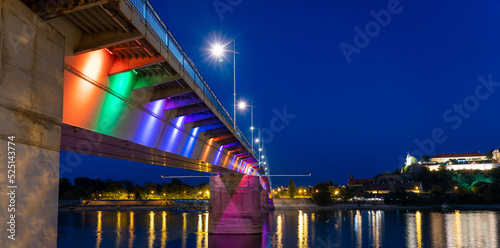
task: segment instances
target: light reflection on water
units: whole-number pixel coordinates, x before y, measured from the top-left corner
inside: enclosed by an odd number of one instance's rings
[[[194,247],[198,248],[219,247],[275,247],[279,248],[290,247],[310,248],[339,247],[498,247],[500,243],[498,226],[500,219],[500,212],[492,211],[469,211],[441,212],[419,211],[414,212],[400,211],[362,211],[358,210],[340,211],[315,211],[290,210],[286,211],[275,211],[263,216],[263,235],[208,235],[208,212],[202,212],[136,211],[96,211],[59,213],[58,247],[130,247]]]

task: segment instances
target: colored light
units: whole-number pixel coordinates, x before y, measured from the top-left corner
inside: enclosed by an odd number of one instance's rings
[[[201,160],[205,162],[207,162],[207,157],[208,155],[213,142],[213,138],[209,139],[208,143],[205,147],[205,149],[203,153],[202,159]]]
[[[186,157],[190,157],[192,153],[195,146],[196,140],[198,136],[198,133],[199,127],[198,127],[191,129],[190,135],[187,141],[184,146],[183,150],[181,153],[181,155]]]
[[[124,101],[111,93],[107,93],[105,98],[99,118],[97,124],[97,130],[104,134],[113,134],[118,128],[117,124],[119,124],[121,120],[125,119],[130,112],[123,112],[127,106],[127,102]],[[132,72],[128,71],[123,73],[117,74],[109,77],[110,83],[109,88],[118,95],[123,98],[129,99],[135,80]]]
[[[173,120],[173,126],[167,126],[168,131],[165,133],[167,134],[162,137],[163,141],[160,147],[162,150],[173,153],[177,153],[177,148],[183,133],[178,129],[183,125],[185,118],[185,116],[181,116]]]
[[[156,142],[165,124],[155,116],[163,116],[163,111],[166,100],[162,99],[146,104],[144,107],[154,114],[154,116],[147,112],[142,112],[139,118],[140,122],[135,135],[134,141],[141,144],[149,146],[155,146]]]

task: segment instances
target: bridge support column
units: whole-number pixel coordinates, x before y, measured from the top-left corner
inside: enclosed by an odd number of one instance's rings
[[[269,190],[262,190],[260,194],[260,198],[261,212],[263,214],[268,214],[269,212]]]
[[[255,176],[241,175],[228,175],[226,176],[215,176],[210,178],[210,187],[209,228],[208,232],[211,234],[258,234],[262,233],[262,222],[260,201],[260,192],[262,187],[259,182],[259,178]]]
[[[0,162],[2,166],[0,174],[0,189],[2,210],[0,212],[0,222],[3,228],[0,240],[0,247],[57,247],[58,194],[59,174],[59,156],[61,133],[63,93],[64,43],[63,36],[34,13],[21,0],[0,0]],[[7,171],[10,164],[12,171]]]

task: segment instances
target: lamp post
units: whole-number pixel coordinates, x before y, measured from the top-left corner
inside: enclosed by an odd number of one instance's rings
[[[261,132],[259,128],[257,128],[259,132],[258,137],[259,138],[255,138],[254,142],[258,144],[259,157],[259,159],[260,161],[263,153],[263,143],[261,137]]]
[[[253,111],[254,107],[251,99],[251,102],[249,106],[245,101],[241,101],[238,103],[238,107],[241,111],[242,110],[246,109],[246,107],[250,107],[251,113],[251,128],[250,126],[251,133],[252,147],[252,151],[254,151],[254,147],[253,143],[254,137],[254,128],[255,130],[253,123]]]
[[[236,52],[235,45],[235,40],[233,40],[233,50],[227,50],[223,49],[229,44],[224,45],[216,44],[215,43],[212,47],[212,54],[218,58],[220,58],[223,56],[224,52],[229,52],[233,53],[233,90],[233,101],[233,105],[234,112],[233,110],[234,126],[235,131],[236,129],[236,79],[236,61],[235,63],[236,54],[240,53]]]

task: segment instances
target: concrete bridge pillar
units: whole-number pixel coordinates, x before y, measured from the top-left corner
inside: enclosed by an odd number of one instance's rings
[[[260,198],[261,212],[263,214],[268,214],[269,212],[269,190],[262,190],[260,194]]]
[[[63,94],[64,37],[32,11],[21,0],[0,0],[0,161],[2,165],[0,175],[0,185],[1,203],[0,220],[2,232],[0,236],[0,247],[57,247],[58,194],[59,174],[59,156],[61,133]]]
[[[211,234],[258,234],[262,233],[261,200],[260,192],[262,188],[259,181],[259,177],[255,176],[241,175],[229,175],[225,176],[215,176],[210,178],[210,187],[209,228],[208,232]]]

